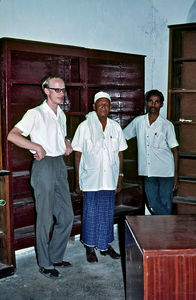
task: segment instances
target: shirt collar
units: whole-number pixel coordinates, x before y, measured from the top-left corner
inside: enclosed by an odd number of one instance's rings
[[[57,111],[57,116],[47,103],[46,100],[46,98],[43,102],[43,108],[50,113],[52,113],[55,117],[59,118],[58,117],[62,110],[58,104]]]
[[[148,112],[146,115],[146,122],[149,127],[153,125],[153,124],[158,124],[160,121],[160,117],[161,119],[160,114],[159,115],[156,120],[156,121],[152,123],[152,125],[150,125],[148,116]]]

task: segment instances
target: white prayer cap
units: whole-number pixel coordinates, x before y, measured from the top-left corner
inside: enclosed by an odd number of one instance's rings
[[[94,102],[95,104],[97,100],[101,98],[105,98],[109,100],[111,103],[111,98],[109,94],[105,92],[101,91],[97,93],[96,93],[94,97]]]

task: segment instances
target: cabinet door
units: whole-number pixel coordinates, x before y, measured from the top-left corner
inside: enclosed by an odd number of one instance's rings
[[[9,191],[9,176],[10,172],[1,169],[0,172],[0,278],[1,278],[14,274],[15,258],[14,252],[11,246],[11,235],[10,216],[10,212]]]
[[[196,213],[196,132],[196,24],[186,24],[182,25],[170,26],[170,50],[169,73],[168,107],[168,118],[174,123],[179,143],[179,181],[180,185],[176,195],[174,198],[174,203],[177,203],[178,212],[183,213],[191,213],[189,212]]]

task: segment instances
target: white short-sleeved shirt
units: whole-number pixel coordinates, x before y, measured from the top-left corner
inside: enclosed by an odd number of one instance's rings
[[[176,139],[174,128],[173,124],[169,121],[159,116],[155,122],[150,125],[149,123],[148,114],[146,114],[135,118],[123,131],[125,138],[128,140],[134,137],[137,137],[138,151],[138,171],[139,175],[151,177],[174,177],[174,161],[173,154],[171,148],[177,147],[179,145]]]
[[[45,100],[42,104],[32,109],[30,109],[25,113],[23,117],[15,126],[23,132],[22,135],[25,136],[31,135],[30,136],[31,141],[39,144],[43,147],[46,152],[46,155],[54,157],[65,154],[66,148],[65,142],[66,130],[66,117],[64,113],[58,105],[57,112],[57,116],[53,111],[48,105]],[[35,153],[34,150],[30,152]]]
[[[81,190],[86,191],[113,190],[117,189],[116,188],[119,175],[119,158],[118,153],[126,149],[127,148],[127,144],[122,132],[120,125],[115,121],[108,118],[107,120],[107,124],[103,133],[104,137],[102,141],[102,145],[99,149],[95,149],[94,145],[92,144],[91,135],[87,121],[88,120],[83,121],[78,127],[75,134],[72,142],[72,146],[75,151],[82,152],[79,169],[79,182]]]

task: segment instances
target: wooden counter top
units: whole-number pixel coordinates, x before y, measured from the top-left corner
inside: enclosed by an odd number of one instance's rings
[[[186,249],[188,250],[195,249],[196,252],[196,215],[176,215],[160,216],[126,216],[127,223],[136,240],[141,251],[156,250],[173,250]]]

